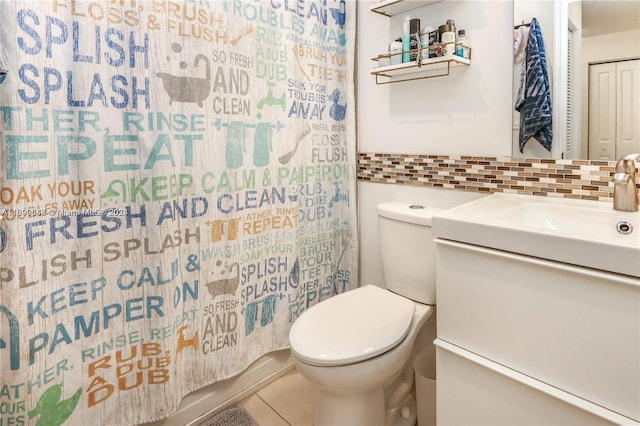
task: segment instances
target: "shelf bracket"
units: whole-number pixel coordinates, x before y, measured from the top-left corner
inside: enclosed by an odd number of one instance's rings
[[[387,74],[377,73],[375,74],[376,78],[376,84],[379,85],[402,82],[432,78],[448,76],[450,73],[451,66],[451,62],[447,61],[446,73],[444,73],[433,75],[424,76],[408,78],[400,79],[392,79],[393,76]],[[378,80],[380,76],[389,78],[389,80],[385,81]]]
[[[391,17],[392,15],[387,13],[383,11],[375,10],[372,9],[371,11],[378,14],[388,17]]]

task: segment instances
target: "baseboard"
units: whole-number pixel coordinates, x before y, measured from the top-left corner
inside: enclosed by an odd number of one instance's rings
[[[184,398],[176,412],[163,420],[146,424],[146,426],[170,426],[181,425],[192,426],[196,424],[203,418],[227,405],[237,402],[256,392],[287,373],[295,367],[289,349],[267,354],[256,361],[242,373],[234,377],[211,385],[191,393]]]

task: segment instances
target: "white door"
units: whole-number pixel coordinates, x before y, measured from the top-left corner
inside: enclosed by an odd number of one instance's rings
[[[617,109],[616,146],[616,158],[620,158],[625,155],[640,152],[640,60],[618,62],[616,75],[617,83]]]
[[[640,152],[640,60],[634,60],[599,64],[589,65],[589,159],[614,161],[627,154]]]
[[[614,160],[616,154],[615,150],[616,138],[616,72],[614,63],[603,63],[605,64],[589,65],[589,159],[594,160]]]

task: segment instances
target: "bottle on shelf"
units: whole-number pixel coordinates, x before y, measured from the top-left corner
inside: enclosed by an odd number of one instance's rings
[[[402,46],[403,51],[402,62],[410,62],[410,36],[411,38],[410,31],[410,22],[413,16],[409,15],[405,15],[403,23],[403,48]]]
[[[432,29],[434,30],[429,33],[429,45],[432,46],[436,43],[440,43],[440,31],[437,29]],[[428,55],[429,58],[433,58],[438,56],[435,50],[431,49],[430,48]]]
[[[446,53],[445,52],[446,56],[452,56],[455,52],[455,43],[456,39],[455,34],[452,30],[450,24],[444,24],[439,27],[441,42],[444,45]]]
[[[407,62],[416,61],[418,53],[420,34],[420,19],[414,19],[409,14],[404,17],[403,30],[404,30],[403,49],[404,52],[403,57],[403,62]]]
[[[422,59],[425,60],[429,58],[429,46],[433,45],[435,38],[434,28],[430,26],[426,26],[421,29],[421,34],[420,38]]]
[[[420,19],[412,19],[410,22],[410,35],[411,33],[410,42],[410,61],[416,61],[418,57],[420,45]]]
[[[393,65],[401,64],[403,60],[403,42],[402,38],[399,38],[394,41],[390,43],[389,49],[390,57],[390,64]]]
[[[466,32],[463,28],[458,31],[458,36],[456,42],[456,55],[465,59],[469,59],[468,40],[466,36]]]
[[[450,19],[446,21],[446,25],[448,25],[450,29],[450,31],[454,33],[455,34],[457,34],[456,30],[455,21],[452,19]]]

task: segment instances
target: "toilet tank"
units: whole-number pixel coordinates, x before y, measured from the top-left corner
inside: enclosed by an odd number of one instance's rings
[[[432,237],[431,222],[431,217],[445,209],[395,201],[381,204],[377,206],[379,234],[379,242],[384,278],[387,288],[395,293],[418,302],[432,305],[436,305],[435,292],[436,287],[435,262],[435,244]]]

